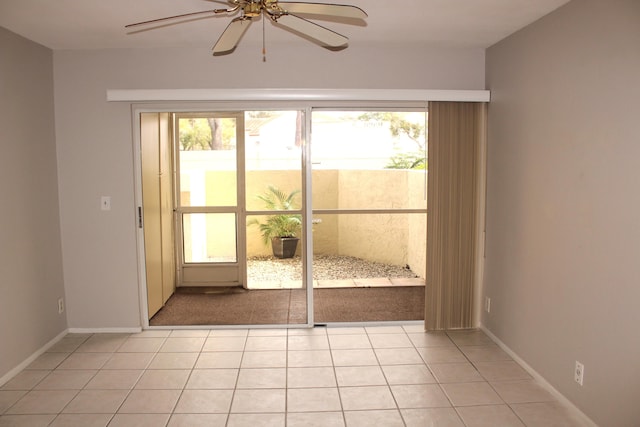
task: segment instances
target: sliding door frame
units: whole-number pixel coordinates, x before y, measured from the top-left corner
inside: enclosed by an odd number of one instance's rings
[[[142,329],[175,329],[214,328],[221,329],[244,328],[272,328],[276,327],[295,328],[310,328],[314,327],[313,310],[313,280],[310,266],[313,258],[311,194],[312,189],[311,168],[311,112],[313,108],[414,108],[419,105],[426,109],[427,101],[449,101],[490,102],[490,91],[478,90],[451,91],[443,90],[334,90],[280,89],[276,90],[262,89],[221,89],[199,90],[181,89],[177,90],[168,89],[164,90],[107,90],[107,102],[126,102],[130,104],[134,170],[134,198],[133,215],[135,219],[136,231],[140,320]],[[303,272],[307,284],[307,324],[267,325],[214,325],[186,327],[149,327],[146,288],[144,234],[141,214],[142,198],[142,184],[140,134],[140,114],[147,112],[160,113],[245,111],[250,110],[273,110],[292,109],[304,111],[304,137],[302,155],[302,165],[303,181],[302,185],[304,232],[304,251]],[[477,314],[481,309],[479,300],[474,308]],[[481,283],[476,283],[476,289],[481,289]]]
[[[132,104],[132,137],[134,148],[134,170],[136,230],[140,311],[142,329],[175,329],[214,328],[218,329],[251,328],[309,328],[314,326],[313,311],[313,284],[310,264],[312,257],[311,197],[307,196],[311,194],[310,149],[308,142],[310,139],[311,107],[302,105],[298,102],[288,103],[251,103],[247,102],[237,103],[164,103]],[[303,281],[306,285],[307,316],[306,323],[292,324],[244,325],[209,325],[162,327],[149,325],[147,298],[147,282],[145,264],[145,247],[142,210],[141,130],[140,117],[141,113],[168,113],[180,116],[184,114],[193,115],[204,114],[223,115],[232,112],[241,113],[258,110],[271,111],[286,110],[302,110],[304,121],[304,132],[302,136],[301,165],[302,182],[301,196],[304,203],[301,209],[303,221],[303,239],[305,243],[303,250]],[[244,235],[247,231],[241,228],[246,224],[239,222],[249,215],[263,212],[247,211],[244,206],[246,200],[239,199],[237,203],[242,203],[242,213],[236,228]],[[245,260],[240,275],[245,285],[247,279],[246,262]],[[182,251],[176,250],[176,263],[182,263]],[[176,212],[176,227],[178,227],[179,212]],[[244,188],[237,196],[244,198]],[[241,159],[238,151],[238,161],[244,163],[246,159]],[[243,248],[239,253],[245,253],[247,248]],[[244,157],[244,148],[241,153]],[[241,183],[244,185],[244,176]]]

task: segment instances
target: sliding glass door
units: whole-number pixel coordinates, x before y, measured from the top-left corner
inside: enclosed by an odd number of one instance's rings
[[[194,325],[277,325],[422,319],[424,315],[424,282],[426,266],[426,111],[386,110],[293,109],[174,112],[170,115],[173,155],[176,293],[165,303],[170,306],[175,298],[185,298],[180,304],[198,312]],[[172,310],[160,310],[150,325],[172,325],[171,320],[158,320]],[[185,294],[204,296],[186,298]]]
[[[197,322],[209,324],[308,324],[307,293],[303,278],[303,257],[305,245],[303,219],[303,202],[304,198],[302,158],[304,136],[302,111],[261,110],[228,112],[182,112],[173,114],[174,177],[177,269],[177,291],[169,305],[179,298],[192,298],[190,303],[183,303],[196,312]],[[160,312],[158,318],[170,311]],[[203,295],[198,300],[192,295]]]
[[[304,113],[299,110],[245,111],[246,135],[245,144],[246,250],[247,270],[245,286],[249,292],[259,296],[261,300],[256,306],[259,311],[254,318],[262,323],[283,324],[304,324],[308,323],[307,300],[307,290],[303,275],[305,249],[303,200],[306,194],[303,183]]]
[[[313,269],[316,289],[314,320],[318,322],[347,322],[421,320],[424,315],[424,280],[426,273],[426,112],[395,110],[340,110],[316,109],[312,116],[312,141]]]

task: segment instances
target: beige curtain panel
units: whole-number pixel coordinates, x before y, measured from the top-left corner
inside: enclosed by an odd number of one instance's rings
[[[482,169],[480,151],[486,137],[486,103],[446,102],[429,102],[428,159],[427,270],[426,280],[425,330],[440,330],[468,328],[473,327],[473,309],[474,285],[478,279],[476,271],[476,256],[478,241],[479,174]]]

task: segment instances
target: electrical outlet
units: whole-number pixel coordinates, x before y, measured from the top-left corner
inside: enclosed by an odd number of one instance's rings
[[[583,385],[584,373],[584,365],[578,361],[575,362],[574,378],[575,382],[579,384],[581,386]]]
[[[491,299],[489,297],[485,297],[485,311],[488,313],[490,313],[491,305]]]
[[[58,301],[58,314],[62,314],[64,311],[64,302],[63,298],[59,298]]]

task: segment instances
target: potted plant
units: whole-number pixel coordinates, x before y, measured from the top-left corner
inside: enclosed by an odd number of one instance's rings
[[[253,219],[248,222],[248,225],[258,225],[265,245],[271,243],[273,255],[278,258],[292,258],[295,254],[299,240],[298,236],[301,230],[301,214],[275,214],[267,216],[265,221],[261,223],[257,219]],[[267,191],[262,195],[256,196],[264,202],[266,210],[277,211],[285,211],[294,209],[294,202],[301,190],[295,190],[287,194],[274,186],[269,185]]]

